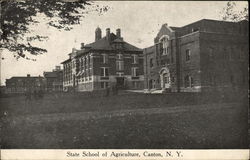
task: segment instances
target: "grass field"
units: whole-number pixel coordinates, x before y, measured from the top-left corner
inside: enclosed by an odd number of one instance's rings
[[[126,94],[115,96],[105,97],[101,95],[84,95],[80,94],[74,95],[57,94],[45,95],[44,100],[33,100],[25,103],[24,97],[17,97],[1,98],[1,148],[132,148],[191,148],[248,148],[248,100],[237,97],[236,99],[225,97],[219,97],[215,95],[211,97],[198,96],[194,94],[145,95],[143,94]],[[94,116],[87,118],[74,117],[75,113],[83,113],[81,115],[98,113],[100,115],[115,111],[122,113],[130,109],[134,114],[120,114],[117,116],[105,116],[98,118]],[[61,120],[46,120],[47,115],[60,119]],[[150,114],[152,108],[158,108],[158,112]],[[29,117],[40,117],[39,122]],[[71,114],[73,116],[67,119],[63,118]],[[21,116],[23,121],[16,119]],[[182,105],[185,110],[180,109]],[[136,114],[139,111],[144,113]]]

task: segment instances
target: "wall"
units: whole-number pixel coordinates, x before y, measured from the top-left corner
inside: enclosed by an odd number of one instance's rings
[[[200,36],[199,32],[195,32],[195,33],[190,34],[180,37],[179,43],[180,53],[179,62],[180,60],[180,91],[183,92],[199,92],[200,90],[201,83],[200,76],[200,59],[199,34]],[[184,83],[184,79],[186,75],[193,77],[194,83],[194,87],[185,87]],[[189,49],[191,54],[190,56],[190,60],[188,61],[186,61],[186,50]]]
[[[227,34],[201,33],[201,56],[202,86],[204,91],[211,90],[231,90],[234,88],[246,88],[248,85],[248,73],[249,55],[248,36],[242,36],[236,35],[232,36]],[[212,47],[212,52],[210,51]]]

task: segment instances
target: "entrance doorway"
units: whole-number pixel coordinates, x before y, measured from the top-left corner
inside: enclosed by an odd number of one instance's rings
[[[170,89],[171,87],[170,73],[168,68],[165,67],[161,69],[160,72],[161,87],[163,90],[166,89]]]
[[[153,80],[151,78],[149,81],[149,89],[152,89],[153,87]]]
[[[116,84],[117,88],[122,89],[124,89],[124,85],[125,87],[124,82],[124,77],[116,77]]]

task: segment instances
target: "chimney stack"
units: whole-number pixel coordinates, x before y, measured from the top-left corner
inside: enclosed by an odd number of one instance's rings
[[[121,29],[117,28],[119,29],[116,29],[116,36],[119,38],[121,38]]]
[[[30,77],[30,74],[27,74],[27,77]]]
[[[55,70],[58,71],[62,70],[61,69],[61,67],[59,66],[55,66]]]
[[[84,49],[84,43],[81,43],[81,49]]]
[[[106,37],[109,41],[110,39],[110,28],[107,28],[106,31]]]
[[[101,39],[102,37],[102,32],[100,28],[98,26],[95,31],[95,41],[97,41]]]

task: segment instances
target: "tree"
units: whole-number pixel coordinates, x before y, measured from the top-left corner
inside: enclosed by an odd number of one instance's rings
[[[236,3],[232,1],[231,1],[227,2],[227,3],[226,7],[224,7],[221,13],[222,15],[222,19],[226,21],[230,21],[237,22],[243,20],[249,20],[248,11],[248,6],[245,6],[242,11],[241,9],[240,11],[236,9],[237,7]]]
[[[53,27],[59,30],[64,30],[68,31],[71,30],[73,25],[79,24],[82,18],[91,11],[95,11],[101,14],[108,10],[108,6],[102,6],[97,5],[92,2],[85,0],[0,0],[0,33],[1,37],[0,48],[9,50],[10,52],[14,53],[14,56],[18,58],[22,57],[27,59],[31,59],[27,55],[28,52],[32,55],[38,55],[47,52],[47,50],[34,45],[34,41],[43,41],[49,38],[47,36],[39,35],[33,35],[32,33],[31,26],[41,23],[41,20],[46,22],[48,26]],[[91,10],[86,8],[92,6]]]

